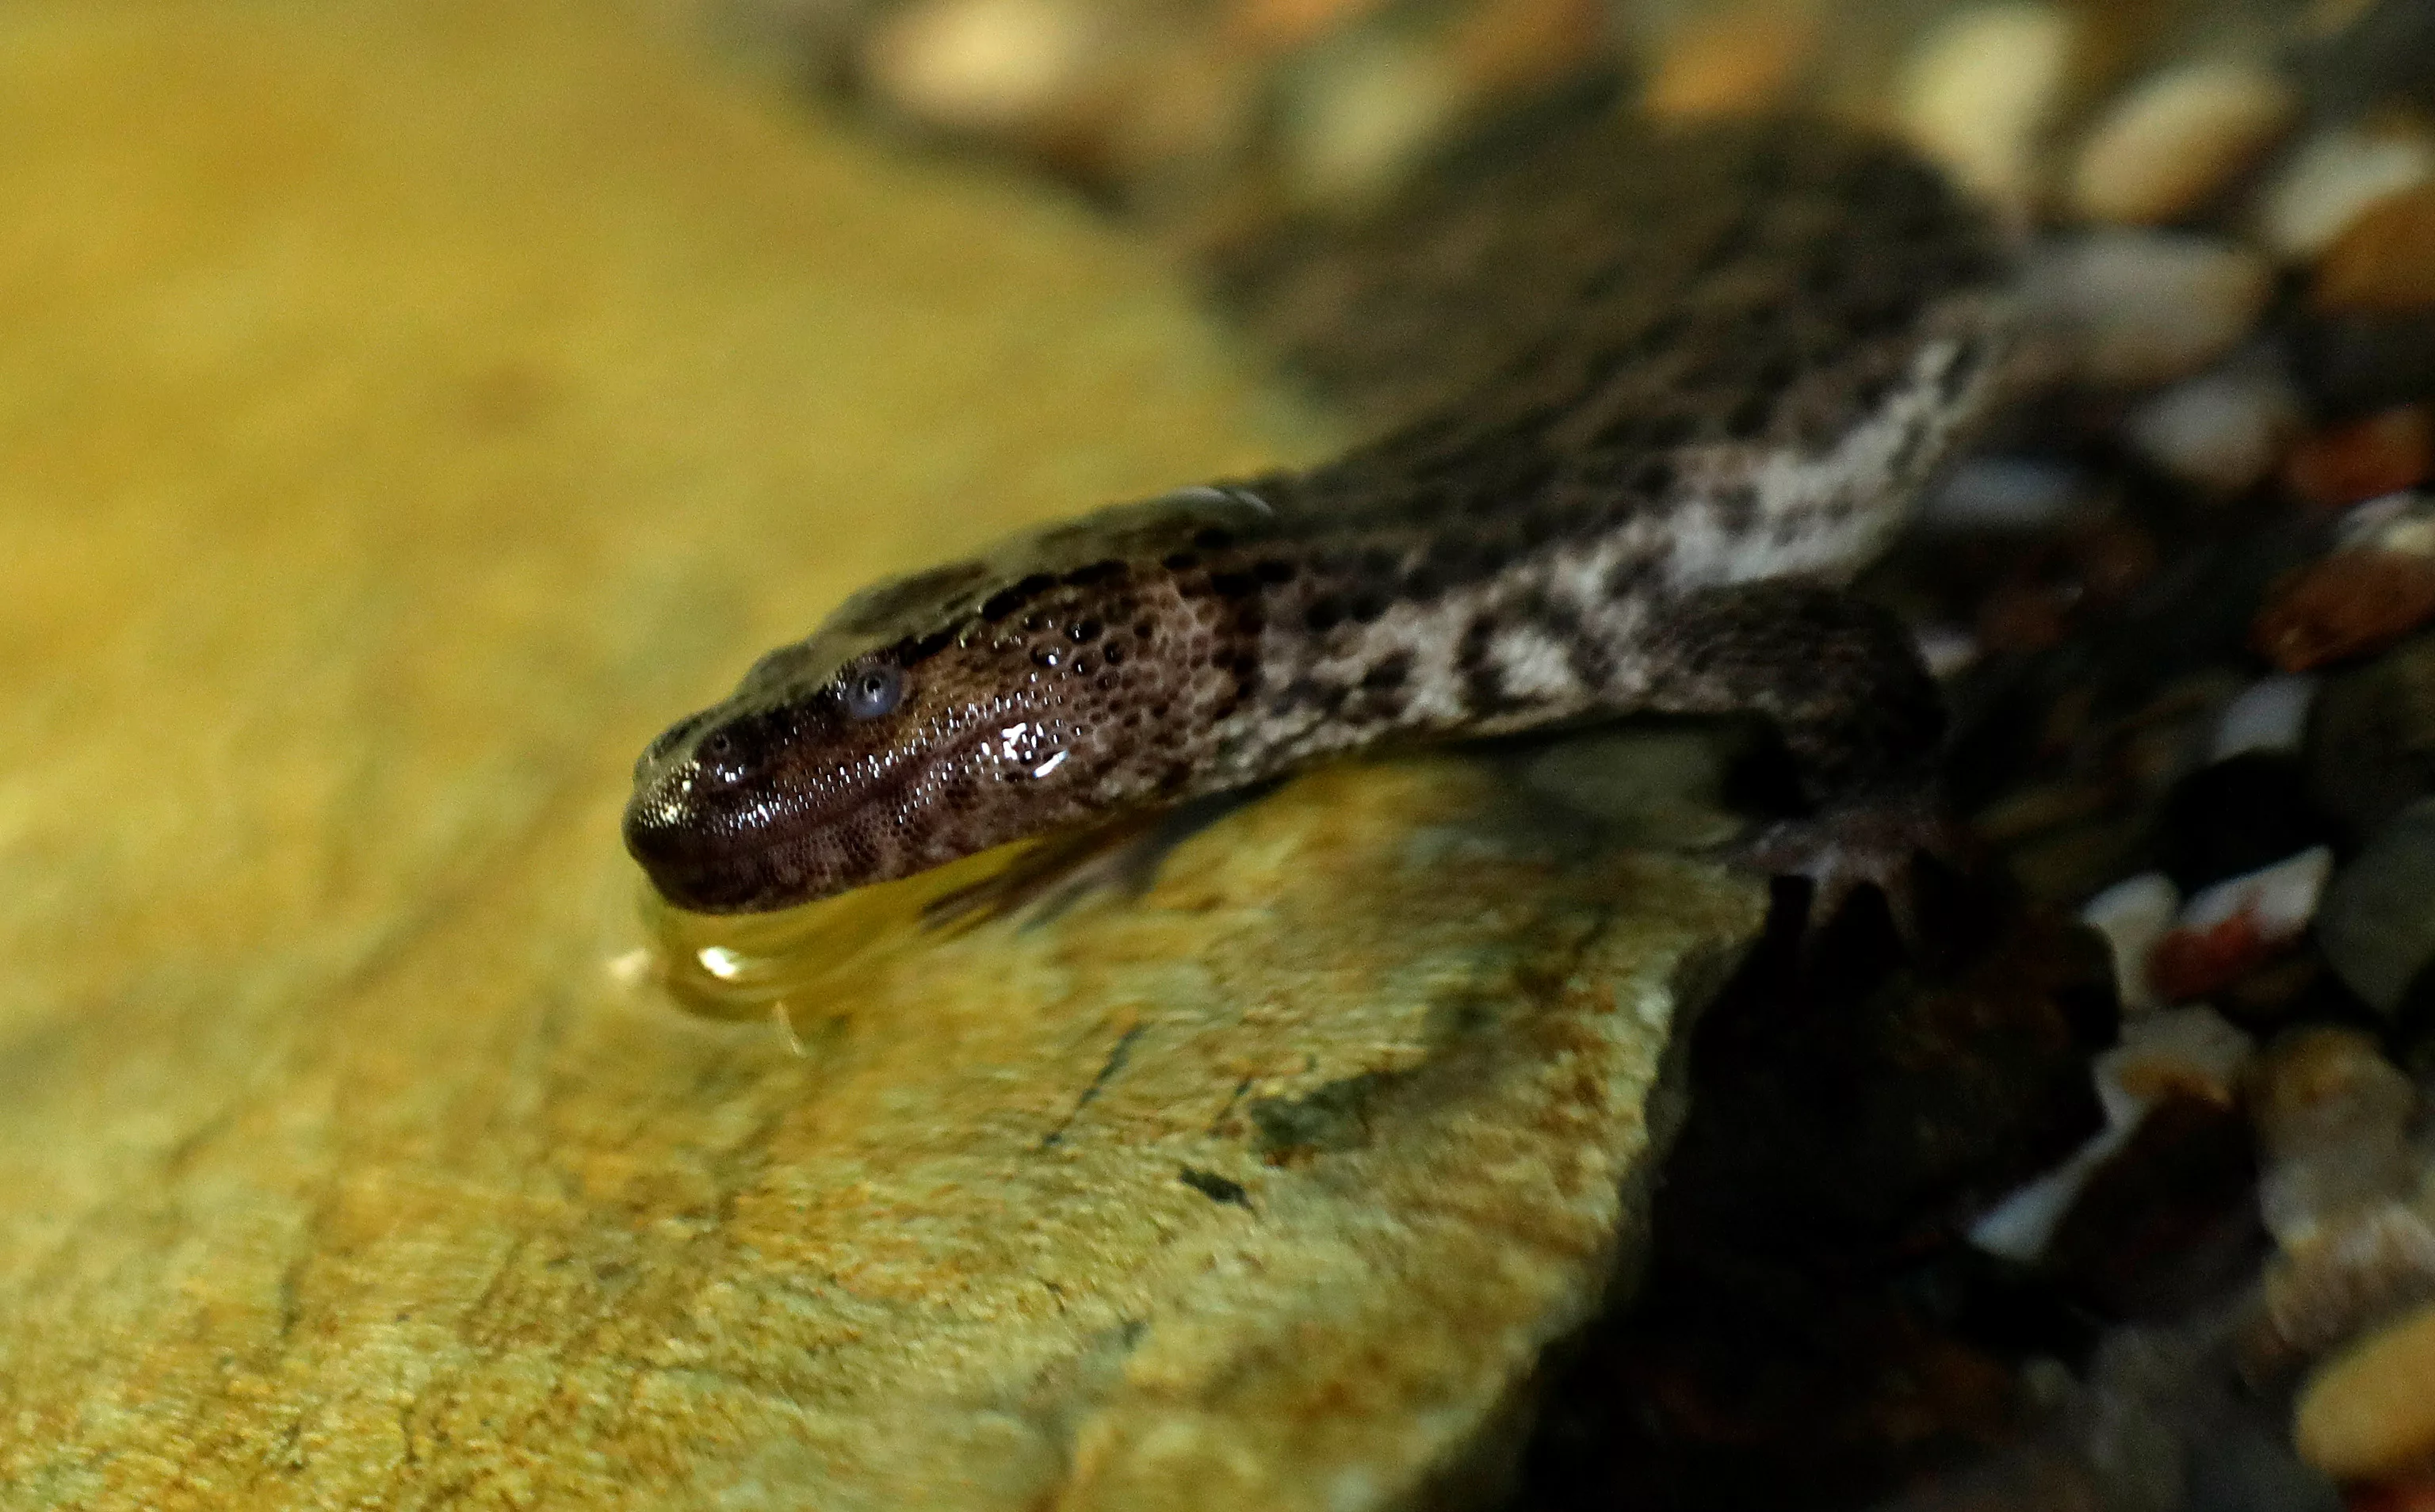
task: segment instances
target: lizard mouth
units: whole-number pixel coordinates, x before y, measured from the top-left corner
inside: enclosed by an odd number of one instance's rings
[[[636,765],[633,789],[621,820],[624,845],[665,902],[690,911],[719,914],[770,910],[832,889],[823,886],[823,837],[860,799],[780,780],[765,754],[735,750],[736,738],[714,709],[682,720],[653,742]]]
[[[925,776],[960,765],[965,752],[983,744],[976,732],[849,782],[802,782],[772,766],[723,759],[705,748],[717,728],[699,714],[665,734],[641,760],[622,823],[623,844],[667,903],[705,915],[771,912],[918,870],[963,852],[941,845],[913,796],[925,785]]]
[[[624,844],[660,895],[672,905],[694,912],[719,914],[763,911],[782,905],[786,875],[804,871],[800,854],[819,833],[817,819],[806,829],[791,824],[785,834],[714,817],[691,799],[681,769],[672,769],[638,788],[626,808],[622,827]]]

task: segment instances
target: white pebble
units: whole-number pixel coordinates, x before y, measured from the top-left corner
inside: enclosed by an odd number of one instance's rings
[[[2209,760],[2219,762],[2248,751],[2285,752],[2301,748],[2308,717],[2321,679],[2309,675],[2279,675],[2264,678],[2250,685],[2229,703],[2219,719]]]
[[[2056,1167],[2013,1191],[1972,1224],[1967,1234],[1970,1243],[1984,1252],[2023,1263],[2037,1262],[2047,1246],[2054,1231],[2096,1170],[2126,1144],[2138,1126],[2136,1120],[2110,1125]]]
[[[861,57],[864,82],[878,100],[909,119],[938,129],[984,135],[1020,132],[1072,106],[1103,53],[1105,39],[1089,7],[1062,0],[930,0],[896,11],[880,24],[866,41]]]
[[[2069,72],[2075,25],[2064,9],[2040,3],[1976,6],[1952,15],[1927,34],[1907,63],[1900,88],[1900,117],[1912,140],[1966,186],[1997,199],[2020,206],[2033,197],[2039,185],[2038,148],[2056,113]]]
[[[2101,229],[2054,242],[2034,255],[2025,283],[2024,301],[2032,330],[2082,381],[2100,386],[2140,387],[2177,380],[2222,355],[2250,333],[2272,290],[2273,271],[2265,259],[2238,246],[2191,233]]]
[[[2393,552],[2418,556],[2435,556],[2435,498],[2410,491],[2384,495],[2358,504],[2346,512],[2338,524],[2337,539],[2339,548]]]
[[[2220,496],[2240,493],[2271,473],[2303,423],[2304,410],[2295,387],[2271,360],[2238,363],[2185,380],[2148,400],[2131,413],[2124,427],[2131,444],[2150,461],[2181,481]]]
[[[2435,143],[2421,135],[2350,129],[2328,133],[2309,141],[2287,162],[2262,194],[2257,211],[2257,232],[2268,248],[2286,262],[2305,264],[2323,252],[2371,204],[2435,178]]]
[[[2319,845],[2257,870],[2215,884],[2188,900],[2177,927],[2202,933],[2246,913],[2265,941],[2277,942],[2292,938],[2305,929],[2314,917],[2334,866],[2331,849]]]
[[[2299,100],[2291,87],[2266,68],[2244,60],[2200,60],[2166,68],[2121,96],[2092,129],[2074,163],[2069,186],[2072,209],[2090,219],[2129,224],[2155,224],[2180,219],[2198,209],[2288,130],[2298,112]]]
[[[2080,919],[2105,937],[2112,956],[2119,999],[2125,1013],[2145,1013],[2162,1005],[2147,979],[2148,960],[2156,942],[2172,928],[2183,903],[2178,887],[2161,872],[2147,872],[2112,885],[2089,900],[2081,909]]]
[[[2093,1067],[2098,1094],[2111,1124],[2132,1124],[2168,1091],[2200,1095],[2229,1108],[2236,1101],[2239,1080],[2255,1053],[2254,1039],[2204,1005],[2165,1010],[2124,1022],[2121,1043],[2098,1056]]]

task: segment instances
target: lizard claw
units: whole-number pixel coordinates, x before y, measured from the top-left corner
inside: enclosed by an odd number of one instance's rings
[[[1931,795],[1923,792],[1866,799],[1830,808],[1815,816],[1772,823],[1741,847],[1743,859],[1773,875],[1805,878],[1812,887],[1804,932],[1805,947],[1840,916],[1862,887],[1874,887],[1883,898],[1891,922],[1905,948],[1914,956],[1923,954],[1927,939],[1921,921],[1918,859],[1924,853],[1956,873],[1976,872],[1981,849],[1975,835]]]

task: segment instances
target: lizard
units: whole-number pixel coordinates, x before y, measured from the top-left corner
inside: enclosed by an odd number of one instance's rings
[[[1759,715],[1781,738],[1806,811],[1754,853],[1835,893],[1887,877],[1922,831],[1903,822],[1944,729],[1942,700],[1904,626],[1847,591],[1991,405],[2012,348],[2013,249],[2002,230],[1908,149],[1854,129],[1789,118],[1725,126],[1604,125],[1493,169],[1427,181],[1382,213],[1240,279],[1244,301],[1297,365],[1374,423],[1373,437],[1327,463],[1193,488],[1079,516],[853,596],[811,636],[761,657],[728,698],[672,726],[641,755],[624,842],[669,903],[703,913],[766,912],[920,871],[1022,838],[1106,833],[1346,753],[1545,730],[1639,713]]]

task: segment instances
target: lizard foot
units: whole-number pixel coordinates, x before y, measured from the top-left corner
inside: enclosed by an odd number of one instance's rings
[[[1928,790],[1868,798],[1834,806],[1809,817],[1773,822],[1741,847],[1742,859],[1774,875],[1805,879],[1812,885],[1804,933],[1811,942],[1841,915],[1862,887],[1874,887],[1883,897],[1891,923],[1906,948],[1915,956],[1923,951],[1927,937],[1922,926],[1920,856],[1928,856],[1951,872],[1967,877],[1979,869],[1981,848],[1975,835]]]

